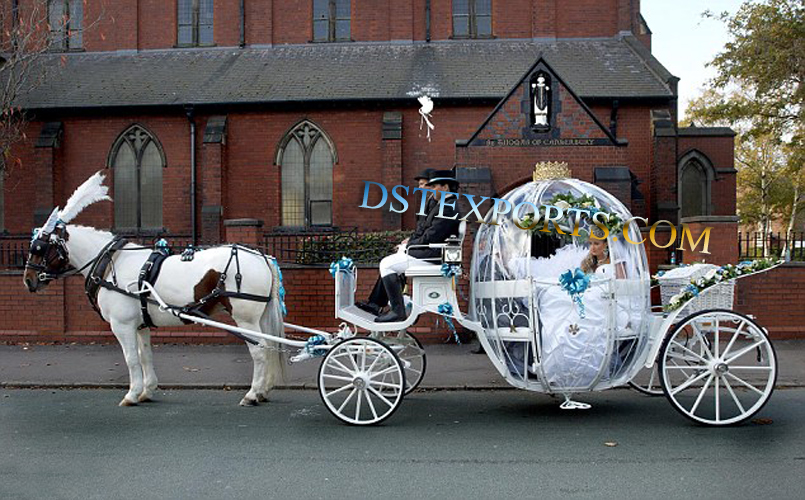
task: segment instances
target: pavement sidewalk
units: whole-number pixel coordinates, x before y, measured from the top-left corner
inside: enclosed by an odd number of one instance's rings
[[[0,387],[128,387],[128,375],[121,349],[117,344],[101,345],[73,345],[0,345]],[[154,345],[154,361],[161,388],[247,388],[251,379],[252,367],[251,358],[245,345]],[[485,355],[471,353],[478,345],[426,345],[427,369],[421,387],[435,389],[502,389],[511,387],[499,375]],[[778,387],[805,387],[805,340],[779,340],[774,342],[779,364]],[[311,389],[316,387],[316,376],[320,362],[313,360],[289,366],[283,387],[297,389]]]

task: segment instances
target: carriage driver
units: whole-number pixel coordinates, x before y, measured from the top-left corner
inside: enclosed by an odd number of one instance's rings
[[[444,242],[452,235],[457,234],[460,223],[458,219],[457,192],[459,185],[452,170],[434,170],[425,186],[437,192],[426,202],[426,215],[418,224],[412,236],[401,243],[396,252],[380,261],[380,280],[388,298],[390,309],[387,313],[376,318],[375,322],[391,322],[402,321],[407,317],[402,294],[403,283],[399,275],[403,273],[411,266],[433,266],[435,262],[427,262],[437,259],[441,256],[441,250],[437,248],[427,248],[418,246]],[[377,315],[385,304],[378,283],[367,301],[355,304],[360,308]],[[442,217],[439,217],[440,209]]]

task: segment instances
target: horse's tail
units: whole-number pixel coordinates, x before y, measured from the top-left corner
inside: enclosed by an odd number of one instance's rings
[[[281,293],[282,287],[282,279],[278,264],[273,259],[269,259],[269,267],[272,277],[271,282],[270,299],[261,318],[263,332],[276,336],[284,338],[284,293]],[[281,350],[285,346],[274,342],[269,342],[270,349],[267,355],[267,389],[271,390],[278,382],[282,382],[285,378],[285,357]]]

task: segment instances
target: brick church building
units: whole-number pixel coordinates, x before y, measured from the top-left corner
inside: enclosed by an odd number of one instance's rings
[[[500,195],[530,179],[535,162],[566,161],[575,177],[597,184],[616,194],[637,215],[700,227],[713,227],[708,261],[737,261],[736,175],[731,129],[678,127],[677,79],[651,53],[651,32],[640,12],[640,0],[169,0],[51,0],[50,30],[61,36],[52,53],[45,55],[47,79],[18,102],[32,117],[26,140],[13,150],[20,163],[9,168],[3,180],[2,228],[9,236],[26,234],[93,172],[106,169],[114,202],[93,205],[77,222],[146,238],[161,234],[208,243],[286,231],[294,234],[355,227],[360,232],[414,228],[414,210],[401,216],[386,211],[360,209],[365,181],[414,185],[413,176],[424,168],[456,167],[467,191]],[[429,95],[435,104],[430,138],[418,112],[420,95]],[[649,247],[652,270],[669,261],[670,251]],[[331,317],[330,299],[321,305]],[[26,0],[18,0],[14,8],[25,9]]]

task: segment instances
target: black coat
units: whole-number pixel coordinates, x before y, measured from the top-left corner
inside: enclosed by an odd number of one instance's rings
[[[440,206],[439,200],[429,200],[426,206],[427,215],[422,222],[418,224],[416,230],[409,240],[408,245],[425,245],[433,243],[443,243],[452,235],[457,235],[460,224],[458,217],[458,198],[452,194],[446,201],[455,202],[455,207],[445,204],[443,213],[444,217],[456,217],[454,220],[438,217]],[[413,248],[408,253],[411,257],[420,258],[435,258],[441,256],[441,249]]]
[[[426,201],[424,212],[424,215],[419,215],[419,212],[417,212],[416,219],[416,228],[413,234],[410,238],[417,238],[421,236],[425,229],[425,225],[427,221],[429,213],[435,203],[438,207],[438,201],[433,200],[433,197],[428,197]]]

